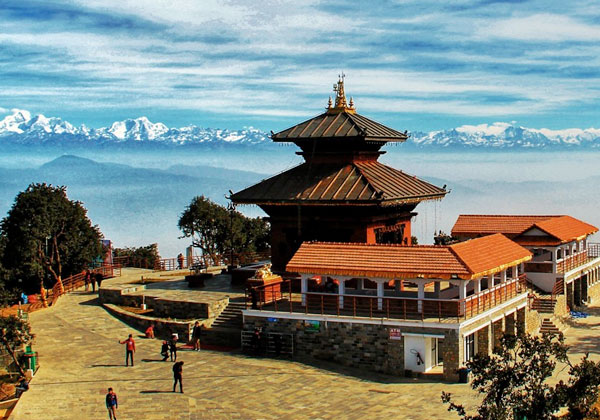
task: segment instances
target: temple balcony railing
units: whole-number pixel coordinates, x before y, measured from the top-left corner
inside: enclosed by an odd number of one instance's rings
[[[582,265],[587,263],[589,261],[588,254],[588,249],[584,250],[568,256],[562,259],[557,261],[556,268],[556,273],[565,273]]]
[[[280,313],[289,313],[346,317],[397,320],[409,320],[435,322],[459,322],[497,308],[520,295],[526,296],[527,290],[525,276],[511,279],[461,299],[444,299],[409,297],[361,295],[314,292],[299,293],[292,291],[292,283],[288,280],[277,283],[256,287],[246,292],[246,309],[253,309],[261,311]]]

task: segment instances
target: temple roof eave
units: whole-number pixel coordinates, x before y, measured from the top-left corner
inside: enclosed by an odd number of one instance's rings
[[[353,200],[341,200],[337,201],[327,200],[306,200],[302,199],[288,200],[265,200],[239,199],[234,196],[231,197],[236,204],[284,206],[288,205],[293,206],[300,204],[304,206],[337,206],[341,205],[356,206],[376,206],[387,207],[402,206],[414,204],[419,204],[420,202],[434,200],[441,200],[447,193],[427,196],[421,196],[398,199],[372,200],[359,201]]]

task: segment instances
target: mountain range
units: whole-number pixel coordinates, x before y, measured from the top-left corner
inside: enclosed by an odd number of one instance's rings
[[[72,145],[158,145],[165,146],[204,145],[225,147],[230,146],[272,146],[268,133],[251,127],[238,130],[203,128],[193,125],[177,128],[170,128],[160,122],[154,123],[143,117],[115,122],[108,127],[98,128],[90,128],[85,125],[77,127],[57,117],[46,117],[40,114],[33,116],[28,111],[15,109],[0,121],[0,143],[6,146],[11,145],[61,146]],[[432,148],[451,149],[470,148],[475,149],[500,148],[551,149],[569,147],[600,148],[600,129],[591,128],[585,129],[577,128],[558,130],[528,128],[505,122],[496,122],[491,124],[467,125],[447,130],[424,132],[415,131],[404,145],[409,148]]]

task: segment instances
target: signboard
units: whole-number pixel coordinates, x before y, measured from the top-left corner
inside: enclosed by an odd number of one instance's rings
[[[396,328],[390,328],[389,331],[389,339],[392,340],[400,340],[402,339],[401,330],[402,329]]]
[[[270,322],[276,322],[279,320],[276,318],[269,317],[268,319],[267,317],[267,321]]]
[[[304,330],[307,332],[319,332],[320,330],[320,321],[315,321],[305,320],[304,323]]]

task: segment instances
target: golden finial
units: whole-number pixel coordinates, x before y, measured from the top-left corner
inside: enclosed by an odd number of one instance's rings
[[[352,109],[354,109],[354,104],[353,97],[350,98],[349,107]]]
[[[329,97],[327,109],[331,109],[333,106],[332,98],[330,95]]]
[[[344,84],[345,74],[343,73],[338,76],[338,81],[333,87],[334,92],[336,92],[335,105],[333,108],[331,105],[331,97],[330,100],[330,105],[328,108],[329,112],[332,113],[347,112],[354,113],[354,104],[352,98],[349,106],[347,102],[345,93]]]

